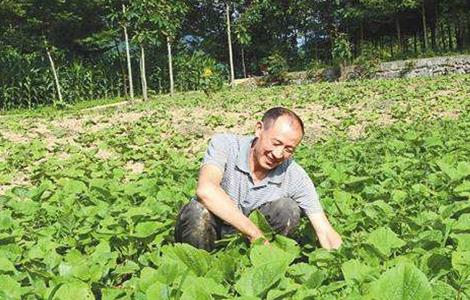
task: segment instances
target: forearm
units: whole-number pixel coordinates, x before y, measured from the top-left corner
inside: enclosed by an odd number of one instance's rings
[[[334,249],[338,249],[342,244],[342,240],[341,236],[337,233],[331,225],[326,216],[322,211],[321,213],[317,213],[308,215],[308,217],[314,229],[320,243],[322,247],[328,250]]]
[[[259,228],[237,208],[234,202],[225,192],[222,188],[214,186],[215,187],[207,187],[202,191],[198,191],[197,195],[201,203],[210,211],[224,221],[231,225],[240,232],[248,237],[252,241],[263,236],[263,234]]]

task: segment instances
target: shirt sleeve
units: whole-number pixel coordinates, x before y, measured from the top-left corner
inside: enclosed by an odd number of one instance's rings
[[[304,210],[307,215],[314,213],[318,213],[323,211],[322,205],[321,205],[318,194],[312,181],[308,175],[304,170],[300,168],[299,174],[293,178],[297,178],[293,184],[291,184],[291,197],[298,203],[300,208]]]
[[[224,172],[228,160],[229,152],[230,141],[228,136],[223,134],[215,134],[210,141],[202,162],[202,165],[206,165],[208,164],[217,166],[222,172]]]

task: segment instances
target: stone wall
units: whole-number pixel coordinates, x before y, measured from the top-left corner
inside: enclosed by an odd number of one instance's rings
[[[387,62],[380,64],[374,78],[408,78],[426,76],[433,76],[451,74],[455,73],[462,74],[470,74],[470,55],[461,55],[459,56],[437,57]],[[290,72],[288,75],[288,82],[291,84],[299,84],[329,81],[344,81],[364,78],[365,74],[361,66],[351,65],[341,69],[337,68],[328,68],[319,70],[314,74],[309,76],[308,72]],[[237,85],[244,85],[255,86],[262,82],[262,77],[251,77],[253,78],[235,80]]]
[[[459,56],[438,57],[399,61],[387,62],[381,64],[375,78],[408,78],[426,76],[430,76],[443,75],[455,73],[461,74],[470,73],[470,55],[463,55]]]

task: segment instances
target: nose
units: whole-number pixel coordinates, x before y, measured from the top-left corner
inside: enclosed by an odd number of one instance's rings
[[[278,147],[278,148],[273,149],[272,154],[273,152],[273,156],[277,159],[281,159],[283,156],[283,149]]]

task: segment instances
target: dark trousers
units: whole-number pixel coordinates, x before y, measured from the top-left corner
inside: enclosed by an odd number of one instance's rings
[[[214,249],[215,241],[221,238],[226,234],[235,232],[234,228],[224,222],[204,207],[200,202],[193,200],[181,209],[176,222],[175,235],[176,242],[188,243],[197,248],[204,249],[210,251]],[[291,235],[300,222],[300,209],[296,201],[290,198],[283,198],[263,204],[258,209],[264,216],[275,232],[288,236]]]

